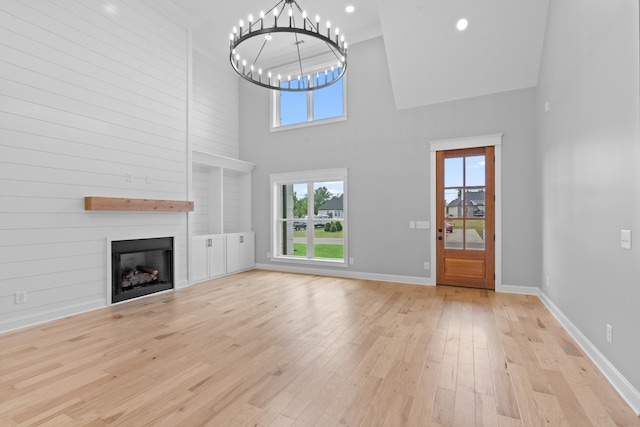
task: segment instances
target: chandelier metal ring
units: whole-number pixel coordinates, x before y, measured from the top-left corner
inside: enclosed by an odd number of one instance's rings
[[[344,35],[340,36],[336,27],[335,38],[332,38],[330,24],[327,23],[326,34],[320,30],[319,18],[317,16],[315,25],[307,17],[295,0],[282,0],[269,11],[276,11],[273,26],[269,27],[265,25],[266,16],[263,12],[254,23],[250,16],[248,27],[243,28],[243,23],[241,19],[239,32],[234,26],[234,32],[230,35],[229,50],[229,61],[236,73],[246,80],[259,86],[275,90],[295,92],[303,92],[316,90],[332,85],[343,77],[347,68],[347,44],[344,40]],[[256,69],[256,64],[272,35],[280,33],[293,34],[296,38],[297,60],[300,73],[296,76],[298,83],[294,85],[271,74],[263,75],[262,69]],[[298,34],[318,40],[327,46],[326,54],[334,56],[337,61],[336,66],[332,66],[324,71],[325,77],[321,82],[320,73],[305,71],[304,61],[309,59],[301,57]],[[251,39],[264,35],[265,40],[256,55],[247,62],[247,58],[241,58],[238,52],[239,46]],[[285,5],[278,12],[278,6],[283,3],[289,7],[288,25],[278,26],[278,20],[281,20],[285,10]],[[296,21],[293,16],[294,5],[302,16],[302,27],[296,26]],[[316,79],[311,77],[317,74]]]

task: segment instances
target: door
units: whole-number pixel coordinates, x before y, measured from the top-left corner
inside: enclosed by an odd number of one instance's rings
[[[239,234],[227,234],[226,251],[226,270],[228,274],[234,273],[241,270],[242,266],[241,253],[241,242],[242,236]]]
[[[226,252],[226,236],[222,235],[215,235],[210,237],[210,242],[208,250],[209,276],[211,278],[222,276],[226,273],[226,260],[225,256]]]
[[[437,236],[436,248],[437,254],[437,284],[489,289],[495,289],[495,244],[494,147],[481,147],[457,150],[441,151],[436,152],[436,170],[437,212],[436,216]]]
[[[193,283],[205,280],[209,278],[209,263],[208,256],[209,236],[193,236],[193,242],[192,271],[193,277],[190,283]]]

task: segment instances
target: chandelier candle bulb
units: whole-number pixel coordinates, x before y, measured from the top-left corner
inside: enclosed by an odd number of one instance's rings
[[[274,7],[260,11],[259,17],[247,13],[248,20],[240,19],[229,36],[230,44],[230,63],[238,75],[252,83],[272,90],[298,92],[317,90],[331,85],[342,78],[347,68],[347,55],[345,38],[340,29],[334,26],[332,34],[331,21],[326,20],[326,31],[320,31],[320,14],[315,14],[315,28],[313,21],[298,3],[298,0],[279,0]],[[261,70],[265,67],[281,69],[287,75],[285,65],[295,73],[284,80],[287,84],[283,84],[282,76],[278,74],[278,82],[272,74],[263,80]],[[321,71],[314,70],[315,56],[323,55],[323,61],[333,62],[330,79],[328,75],[329,66],[325,68],[325,80],[320,79]],[[286,11],[289,18],[289,25],[277,23]],[[293,46],[293,52],[281,53],[282,46]],[[273,13],[273,23],[265,21],[266,15]],[[297,75],[298,84],[291,84]],[[325,49],[324,53],[318,53],[319,48]],[[314,77],[313,72],[317,72],[318,80]],[[277,41],[271,42],[272,38],[282,39]],[[338,62],[338,70],[334,69]],[[311,48],[306,48],[308,42]],[[305,43],[304,48],[299,45]],[[271,63],[276,61],[281,64]],[[256,76],[256,70],[260,70]],[[299,72],[293,71],[297,68]]]

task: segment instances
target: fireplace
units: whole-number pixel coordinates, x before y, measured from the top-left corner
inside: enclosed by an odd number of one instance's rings
[[[157,238],[111,241],[112,278],[111,283],[112,303],[115,303],[174,288],[173,253],[173,237]]]

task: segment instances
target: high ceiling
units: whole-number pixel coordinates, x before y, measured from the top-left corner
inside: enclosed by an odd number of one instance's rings
[[[328,19],[345,34],[352,50],[357,49],[357,42],[383,36],[396,105],[398,109],[408,108],[536,86],[544,38],[549,0],[398,0],[391,1],[375,0],[298,0],[299,5],[311,16],[320,15],[322,22]],[[175,4],[194,18],[199,24],[194,30],[194,45],[215,55],[228,56],[229,33],[241,18],[246,21],[250,13],[257,17],[261,10],[269,10],[276,4],[277,0],[242,0],[222,3],[211,0],[172,0]],[[470,24],[465,31],[457,31],[456,24],[460,18],[466,18]],[[345,11],[346,5],[353,5],[356,11],[350,14]]]

